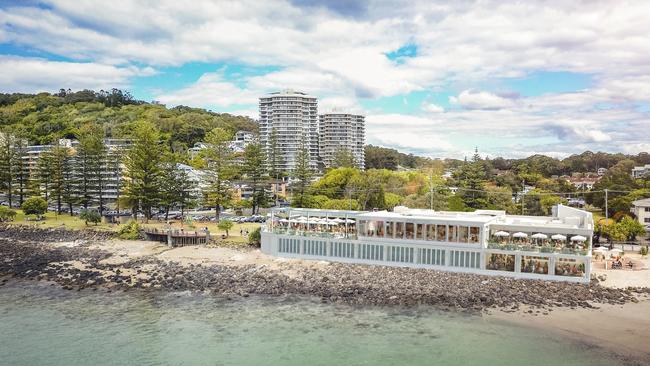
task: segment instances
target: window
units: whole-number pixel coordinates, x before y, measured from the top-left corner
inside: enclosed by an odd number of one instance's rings
[[[404,223],[402,222],[396,222],[395,225],[396,226],[395,231],[395,237],[398,238],[403,238],[404,234]]]
[[[384,222],[382,221],[373,221],[369,224],[374,225],[374,236],[379,237],[384,237]]]
[[[387,261],[400,262],[406,262],[411,263],[413,262],[414,248],[404,247],[393,246],[389,246],[387,253]]]
[[[359,247],[360,252],[359,253],[359,257],[360,259],[381,261],[383,257],[383,245],[361,244]]]
[[[575,259],[558,258],[555,265],[555,275],[561,276],[580,277],[584,276],[585,266],[583,262]]]
[[[360,236],[366,236],[366,231],[367,221],[365,220],[359,220],[357,224],[357,226],[358,232]]]
[[[650,223],[650,218],[644,218],[644,222],[646,223]]]
[[[436,265],[445,266],[445,251],[441,249],[431,249],[419,248],[419,263],[422,264],[432,265]]]
[[[645,207],[644,210],[646,212],[650,212],[650,207]]]
[[[479,227],[470,227],[469,231],[469,243],[478,243],[479,241],[480,230]]]
[[[424,224],[417,224],[416,227],[416,239],[419,240],[424,240],[424,233],[425,235],[424,228]]]
[[[489,254],[486,259],[486,269],[490,270],[505,271],[514,272],[515,264],[515,255],[497,254]]]
[[[426,239],[430,241],[436,240],[436,225],[430,224],[428,225],[427,226],[427,234]]]
[[[450,225],[448,231],[448,241],[451,242],[457,242],[458,240],[458,227],[454,225]]]
[[[468,241],[468,236],[469,232],[468,227],[462,226],[461,225],[458,229],[459,236],[459,240],[457,240],[461,243],[467,243]]]
[[[465,268],[480,268],[480,252],[463,251],[453,250],[450,253],[451,266]]]
[[[549,264],[549,258],[545,257],[527,256],[522,256],[521,261],[521,272],[525,273],[548,274]]]
[[[390,238],[394,237],[394,223],[392,222],[386,222],[386,237]]]
[[[409,239],[414,239],[414,223],[406,223],[405,227],[407,228],[405,230],[406,234],[406,238]]]
[[[446,241],[446,225],[438,225],[436,226],[437,230],[437,241]]]
[[[323,241],[309,240],[305,240],[304,255],[325,256],[326,254],[326,243]]]
[[[354,258],[354,244],[345,242],[331,242],[331,256],[335,257]]]

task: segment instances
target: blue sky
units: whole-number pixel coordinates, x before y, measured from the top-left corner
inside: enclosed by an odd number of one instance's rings
[[[0,1],[0,92],[26,92],[55,91],[61,88],[124,88],[142,100],[157,100],[170,106],[182,104],[257,118],[257,99],[264,94],[286,88],[301,90],[319,97],[319,111],[346,110],[367,115],[367,142],[433,157],[464,157],[477,146],[484,155],[521,156],[540,153],[561,157],[586,150],[636,153],[650,150],[650,82],[650,33],[645,16],[650,10],[643,2],[616,5],[597,3],[586,5],[530,1],[519,5],[493,1],[455,3],[428,1],[402,3],[386,1],[319,1],[315,0],[222,2],[197,0],[188,5],[169,0],[159,1],[155,6],[132,0],[116,2],[47,0],[18,2]]]

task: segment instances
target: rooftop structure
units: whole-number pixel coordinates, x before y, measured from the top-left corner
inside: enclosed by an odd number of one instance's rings
[[[295,169],[298,153],[302,147],[308,150],[310,158],[310,165],[313,169],[317,169],[318,155],[318,124],[317,99],[304,93],[291,90],[284,90],[260,98],[259,106],[260,116],[259,122],[260,134],[260,143],[268,157],[271,144],[271,137],[274,130],[276,138],[276,148],[280,157],[279,161],[274,168],[279,171],[291,172]]]
[[[348,150],[354,158],[357,165],[360,169],[364,169],[365,163],[365,155],[364,151],[365,137],[365,121],[364,116],[360,115],[341,113],[327,113],[319,116],[319,153],[325,167],[331,167],[338,152],[343,149]]]
[[[550,217],[507,215],[504,211],[480,210],[473,212],[450,212],[396,207],[393,212],[384,211],[368,212],[284,208],[273,210],[262,234],[262,249],[265,253],[279,256],[358,263],[415,267],[493,275],[502,275],[525,278],[589,282],[593,222],[592,213],[567,206],[556,205]]]

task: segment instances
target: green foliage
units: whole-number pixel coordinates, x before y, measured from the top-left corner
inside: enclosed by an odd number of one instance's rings
[[[385,192],[384,195],[384,201],[385,207],[391,209],[401,204],[403,198],[399,195],[391,192]]]
[[[643,225],[639,222],[631,217],[625,215],[617,225],[623,226],[623,229],[626,233],[626,239],[631,241],[636,240],[637,236],[645,234],[645,229]]]
[[[218,221],[219,219],[221,208],[230,205],[232,201],[232,189],[229,180],[233,178],[237,172],[234,161],[235,157],[229,145],[233,135],[227,130],[220,128],[215,128],[207,134],[206,141],[208,147],[201,152],[207,163],[207,176],[208,184],[204,192],[206,199],[204,202],[215,209],[215,215]]]
[[[33,215],[40,216],[44,215],[47,210],[47,204],[46,200],[41,197],[30,197],[24,201],[21,207],[26,215]]]
[[[63,137],[78,137],[78,128],[87,123],[95,123],[101,126],[107,137],[120,138],[129,137],[135,121],[146,121],[153,124],[169,142],[169,147],[177,143],[189,148],[197,142],[203,141],[208,131],[218,127],[226,129],[233,133],[239,130],[257,131],[257,124],[250,118],[206,111],[202,109],[179,106],[169,109],[162,105],[150,104],[135,100],[128,92],[115,89],[97,92],[86,90],[76,92],[62,91],[56,94],[41,93],[37,95],[17,94],[0,94],[0,121],[15,130],[20,129],[31,143],[46,144],[54,142]]]
[[[646,245],[642,245],[644,246],[641,246],[640,250],[640,254],[644,257],[648,255],[648,246]]]
[[[126,240],[138,240],[142,237],[139,224],[134,220],[130,220],[129,222],[121,227],[118,233],[119,238]]]
[[[304,207],[307,203],[307,188],[312,178],[314,173],[310,164],[310,155],[308,149],[303,145],[298,152],[296,159],[295,167],[293,172],[293,176],[296,182],[295,183],[294,195],[292,198],[292,206],[297,207]]]
[[[135,124],[132,138],[133,140],[133,145],[126,154],[124,159],[126,183],[125,185],[124,194],[130,205],[134,214],[139,211],[143,213],[146,219],[152,218],[152,208],[159,204],[162,172],[161,169],[162,163],[163,149],[160,143],[160,133],[152,123],[142,121]]]
[[[229,235],[229,230],[231,230],[234,225],[234,223],[233,222],[229,220],[223,219],[218,222],[218,228],[226,232],[226,237],[230,236]]]
[[[4,206],[0,206],[0,221],[4,222],[5,221],[13,221],[16,215],[16,211],[8,207]]]
[[[341,168],[345,167],[348,168],[352,168],[358,166],[358,164],[354,156],[350,150],[346,148],[339,148],[334,154],[331,168]]]
[[[252,194],[251,203],[252,213],[255,214],[259,212],[259,207],[265,206],[268,198],[265,192],[266,183],[270,180],[266,172],[266,157],[261,146],[258,142],[248,144],[244,151],[244,159],[243,172],[247,181],[252,189]]]
[[[448,199],[448,209],[451,211],[468,211],[470,210],[459,195],[450,195]]]
[[[250,245],[253,245],[257,247],[260,247],[261,243],[261,229],[259,226],[249,233],[248,237],[248,241]]]
[[[84,209],[85,210],[81,210],[79,217],[80,219],[84,220],[86,225],[88,225],[89,221],[90,223],[94,223],[96,226],[100,221],[101,223],[101,216],[98,211],[94,210]]]
[[[357,200],[353,199],[330,199],[322,204],[320,208],[324,209],[339,210],[360,210],[360,206]]]

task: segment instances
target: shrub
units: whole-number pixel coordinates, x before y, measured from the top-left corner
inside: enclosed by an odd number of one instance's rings
[[[31,197],[24,201],[21,207],[26,215],[34,215],[41,216],[46,213],[47,207],[47,203],[44,198],[38,197]]]
[[[234,225],[232,221],[225,219],[221,220],[220,220],[218,224],[218,228],[221,230],[224,230],[226,233],[226,237],[230,236],[229,235],[229,231]]]
[[[249,244],[253,245],[257,247],[260,247],[261,243],[261,228],[259,227],[250,232],[248,238]]]
[[[136,240],[141,238],[140,229],[139,225],[136,221],[132,220],[125,225],[120,228],[119,233],[119,238],[127,240]]]
[[[4,222],[5,221],[13,221],[16,215],[16,211],[8,207],[4,206],[0,206],[0,221]]]
[[[640,254],[643,256],[647,256],[648,254],[648,246],[641,246],[640,250]]]
[[[84,220],[86,225],[90,222],[95,224],[96,226],[101,220],[101,216],[98,211],[94,210],[82,210],[80,213],[80,219]]]

